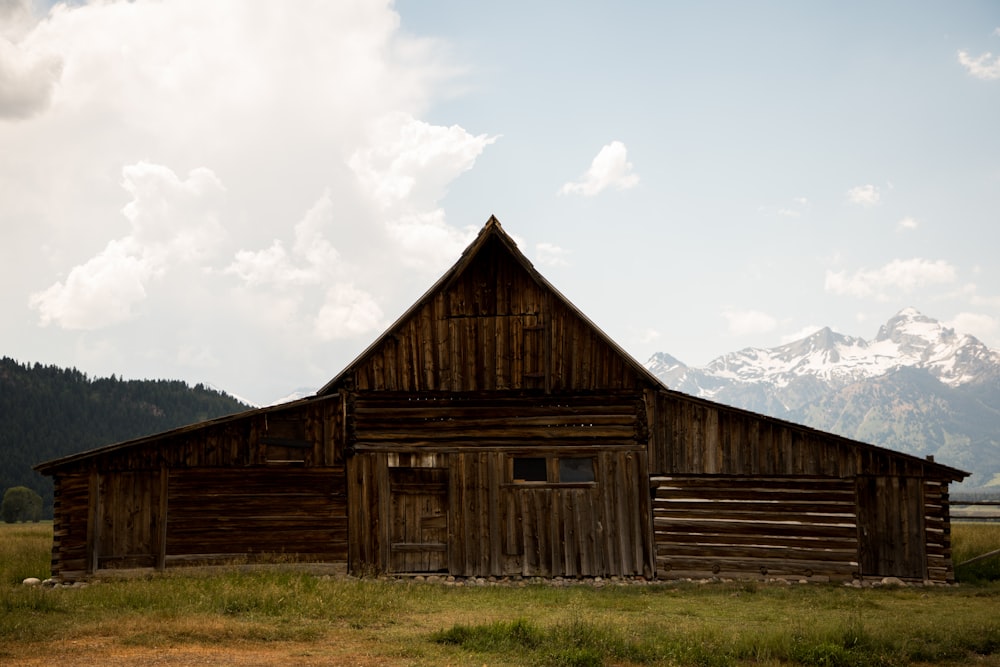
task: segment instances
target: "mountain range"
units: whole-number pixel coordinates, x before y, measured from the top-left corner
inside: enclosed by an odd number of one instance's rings
[[[912,308],[903,309],[888,320],[872,340],[843,335],[826,328],[799,340],[770,349],[750,348],[722,355],[701,368],[689,367],[667,353],[654,353],[645,366],[671,389],[922,457],[930,455],[938,461],[973,473],[959,488],[963,491],[1000,485],[1000,354],[970,335],[958,333]]]

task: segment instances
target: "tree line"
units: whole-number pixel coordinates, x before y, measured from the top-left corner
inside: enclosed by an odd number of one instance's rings
[[[51,365],[21,363],[8,357],[0,358],[0,494],[13,487],[25,487],[42,497],[42,517],[52,517],[53,490],[51,480],[31,470],[39,463],[103,446],[242,411],[249,407],[231,396],[200,384],[193,386],[178,380],[124,380],[113,375],[105,378],[91,378],[75,368],[66,369]]]

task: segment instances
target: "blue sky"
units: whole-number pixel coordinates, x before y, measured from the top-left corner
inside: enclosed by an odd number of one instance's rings
[[[694,366],[745,346],[771,347],[825,327],[870,339],[892,314],[910,305],[1000,349],[1000,4],[993,2],[714,2],[612,3],[318,2],[256,4],[231,0],[55,4],[0,1],[0,291],[0,353],[27,361],[78,367],[91,375],[176,378],[212,384],[257,402],[268,402],[298,387],[317,387],[333,376],[445,271],[492,213],[553,284],[639,361],[663,350]]]

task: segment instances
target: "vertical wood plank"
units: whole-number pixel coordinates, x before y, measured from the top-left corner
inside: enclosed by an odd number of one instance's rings
[[[91,469],[89,477],[86,549],[86,570],[88,574],[93,574],[98,567],[99,551],[99,546],[101,538],[100,528],[102,520],[102,514],[100,490],[100,475],[96,469]]]
[[[160,468],[158,483],[159,487],[158,504],[158,512],[157,535],[155,553],[156,560],[155,565],[156,569],[161,570],[165,569],[166,556],[167,552],[167,535],[168,513],[169,471],[165,465]]]

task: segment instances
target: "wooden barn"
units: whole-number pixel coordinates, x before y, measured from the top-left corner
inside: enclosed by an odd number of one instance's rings
[[[446,573],[458,576],[792,577],[825,580],[894,576],[909,580],[952,581],[948,485],[967,474],[944,465],[671,391],[598,329],[537,272],[493,217],[453,267],[371,346],[313,397],[214,420],[54,460],[36,466],[56,482],[52,575],[69,580],[116,568],[155,568],[246,560],[330,562],[356,573]]]

